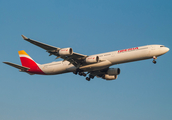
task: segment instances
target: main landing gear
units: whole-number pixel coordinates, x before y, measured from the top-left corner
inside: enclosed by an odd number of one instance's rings
[[[94,79],[95,76],[94,76],[90,74],[88,75],[90,76],[85,78],[87,79],[85,80],[90,81],[90,79]]]
[[[85,80],[90,81],[90,78],[88,77],[85,78],[87,79]]]
[[[154,61],[158,58],[155,56],[153,56],[153,61],[151,61],[155,64],[158,62]]]
[[[87,81],[91,81],[89,80],[92,79],[96,76],[91,75],[89,72],[86,74],[86,72],[85,74],[82,70],[78,69],[74,72],[73,72],[75,75],[80,74],[78,75],[86,77],[86,79]],[[88,76],[86,75],[89,74],[89,76],[87,77],[85,76]]]

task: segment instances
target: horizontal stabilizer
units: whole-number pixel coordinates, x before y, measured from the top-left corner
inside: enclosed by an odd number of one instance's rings
[[[23,71],[26,71],[30,69],[31,68],[20,66],[22,65],[18,65],[13,63],[7,62],[2,62],[4,63],[11,66],[19,69]]]

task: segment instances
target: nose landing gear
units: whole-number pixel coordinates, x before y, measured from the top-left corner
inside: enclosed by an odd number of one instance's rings
[[[154,61],[158,58],[155,56],[153,56],[153,61],[151,61],[155,64],[158,62]]]
[[[153,63],[156,64],[156,62],[157,61],[153,60]]]

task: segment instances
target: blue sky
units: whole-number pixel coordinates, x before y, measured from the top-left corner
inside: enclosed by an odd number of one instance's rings
[[[145,45],[154,44],[162,44],[172,49],[172,38],[171,34],[172,28],[172,1],[168,0],[146,0],[142,1],[134,0],[93,0],[62,0],[64,1],[50,0],[1,0],[0,3],[0,38],[1,42],[0,46],[1,50],[0,65],[0,119],[3,120],[67,120],[115,120],[163,120],[172,120],[172,86],[171,75],[172,67],[171,60],[172,58],[171,51],[157,59],[157,65],[153,64],[151,59],[142,61],[117,65],[111,67],[118,67],[122,70],[117,80],[111,81],[106,81],[102,79],[96,78],[90,82],[86,81],[84,77],[76,76],[71,73],[51,76],[29,75],[25,73],[21,73],[16,69],[1,63],[4,61],[9,61],[20,65],[20,62],[17,51],[24,50],[37,62],[41,64],[55,61],[55,56],[48,56],[48,53],[44,50],[33,45],[23,40],[20,35],[23,34],[28,37],[51,45],[63,48],[66,47],[72,47],[75,52],[88,55],[128,48]]]

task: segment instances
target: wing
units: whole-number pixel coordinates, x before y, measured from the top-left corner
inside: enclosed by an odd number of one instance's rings
[[[61,49],[60,48],[48,45],[34,40],[32,40],[28,38],[23,35],[21,35],[23,39],[35,45],[44,49],[48,51],[57,50]]]
[[[26,71],[30,69],[31,68],[20,66],[22,65],[18,65],[13,63],[7,62],[2,62],[4,63],[11,66],[21,70],[22,71]]]
[[[58,53],[58,51],[62,48],[51,46],[52,45],[47,45],[47,44],[36,41],[28,38],[23,35],[21,35],[23,39],[35,45],[44,49],[49,53],[51,54],[48,56],[53,55],[57,56],[57,58],[61,58],[68,61],[72,64],[77,67],[77,66],[82,64],[84,59],[88,56],[87,55],[83,55],[78,53],[73,52],[73,54],[68,56],[60,56]]]

